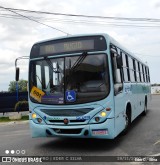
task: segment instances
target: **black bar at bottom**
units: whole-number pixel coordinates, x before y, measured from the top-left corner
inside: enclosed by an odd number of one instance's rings
[[[0,162],[31,162],[29,163],[33,162],[37,163],[44,162],[160,162],[160,156],[1,156],[0,158]]]

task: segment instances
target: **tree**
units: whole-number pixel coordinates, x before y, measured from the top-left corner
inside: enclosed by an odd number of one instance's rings
[[[150,86],[160,86],[160,84],[155,83]]]
[[[28,91],[27,90],[27,82],[29,81],[25,80],[22,79],[18,81],[18,86],[19,90],[17,91],[22,92]],[[9,85],[8,91],[11,92],[16,92],[16,81],[11,81]]]

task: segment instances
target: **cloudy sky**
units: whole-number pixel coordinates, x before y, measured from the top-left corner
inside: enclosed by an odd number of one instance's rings
[[[104,32],[109,34],[129,50],[138,56],[150,66],[151,83],[160,83],[160,42],[160,20],[156,20],[156,22],[138,21],[132,21],[108,19],[95,19],[79,17],[68,17],[24,12],[16,11],[19,13],[26,16],[48,25],[57,28],[70,34],[76,34],[99,33]],[[113,1],[105,0],[59,0],[29,0],[25,1],[19,0],[0,0],[0,6],[7,8],[13,8],[30,10],[43,11],[55,13],[77,14],[82,15],[94,15],[108,17],[146,18],[160,19],[160,0],[129,0],[111,0]],[[28,56],[32,45],[38,41],[66,35],[53,29],[20,17],[14,13],[0,8],[0,91],[7,91],[8,89],[9,82],[15,80],[15,72],[14,63],[16,58],[20,56]],[[28,60],[22,60],[17,62],[21,70],[20,79],[27,79],[28,64]]]

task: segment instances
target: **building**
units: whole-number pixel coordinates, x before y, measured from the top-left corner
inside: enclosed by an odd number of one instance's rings
[[[151,94],[160,94],[160,86],[152,86],[151,89]]]

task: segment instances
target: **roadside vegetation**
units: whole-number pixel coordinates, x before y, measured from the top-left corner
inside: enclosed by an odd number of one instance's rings
[[[10,117],[0,117],[0,122],[4,122],[17,121],[22,121],[29,120],[29,116],[28,115],[26,116],[22,116],[22,118],[17,120],[12,120],[8,118]]]

